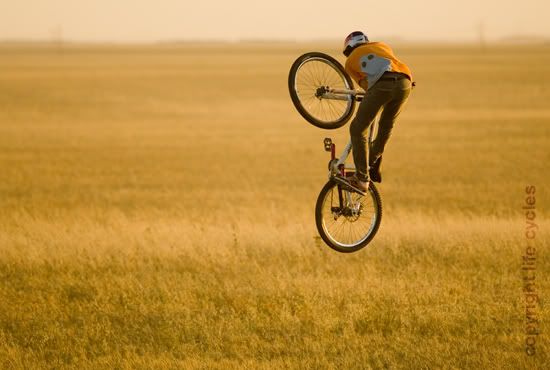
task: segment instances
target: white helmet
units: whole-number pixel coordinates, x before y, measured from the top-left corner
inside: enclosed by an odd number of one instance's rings
[[[351,53],[356,47],[369,41],[367,37],[363,32],[359,31],[354,31],[347,36],[344,43],[344,48],[343,53],[346,57],[350,55]]]

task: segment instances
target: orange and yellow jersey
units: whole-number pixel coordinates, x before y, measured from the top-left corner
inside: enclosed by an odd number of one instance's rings
[[[412,80],[412,74],[408,66],[399,60],[393,53],[392,49],[386,44],[382,42],[369,42],[355,48],[346,60],[345,67],[346,72],[359,84],[360,80],[366,79],[368,88],[372,87],[384,72],[393,72],[402,73],[408,76]]]

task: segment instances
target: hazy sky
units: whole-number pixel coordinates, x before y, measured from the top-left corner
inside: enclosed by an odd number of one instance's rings
[[[140,41],[206,39],[234,40],[255,38],[268,39],[284,39],[341,38],[353,30],[365,30],[372,38],[392,36],[412,40],[439,40],[470,41],[479,39],[479,26],[482,22],[486,40],[493,40],[512,35],[534,35],[550,37],[550,0],[466,0],[456,1],[434,0],[395,0],[391,1],[351,0],[276,0],[272,1],[250,0],[96,0],[81,1],[75,0],[0,0],[0,39],[50,39],[60,34],[66,40],[91,41]]]

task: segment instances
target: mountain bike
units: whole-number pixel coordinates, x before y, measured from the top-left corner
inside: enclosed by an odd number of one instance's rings
[[[345,164],[352,149],[351,140],[345,147],[340,156],[336,158],[336,147],[330,138],[324,138],[324,148],[332,154],[328,166],[328,181],[321,190],[316,202],[315,211],[316,226],[321,237],[328,246],[337,251],[346,253],[358,251],[367,245],[375,236],[380,226],[382,215],[382,206],[379,192],[371,181],[366,192],[352,186],[347,179],[355,174],[355,168]],[[336,129],[346,124],[353,114],[356,102],[360,101],[365,97],[365,93],[354,89],[353,81],[339,62],[327,54],[316,52],[302,54],[291,66],[288,79],[288,87],[293,104],[304,119],[315,126],[324,129]],[[376,130],[372,124],[369,133],[369,145]]]

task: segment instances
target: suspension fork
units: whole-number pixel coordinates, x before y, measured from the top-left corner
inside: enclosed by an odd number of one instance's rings
[[[344,203],[344,199],[342,187],[339,183],[338,185],[339,205],[340,209],[343,209],[347,203],[347,197],[348,195],[346,191],[346,203]],[[339,172],[342,177],[345,177],[345,165],[343,164],[339,164],[338,167]]]

